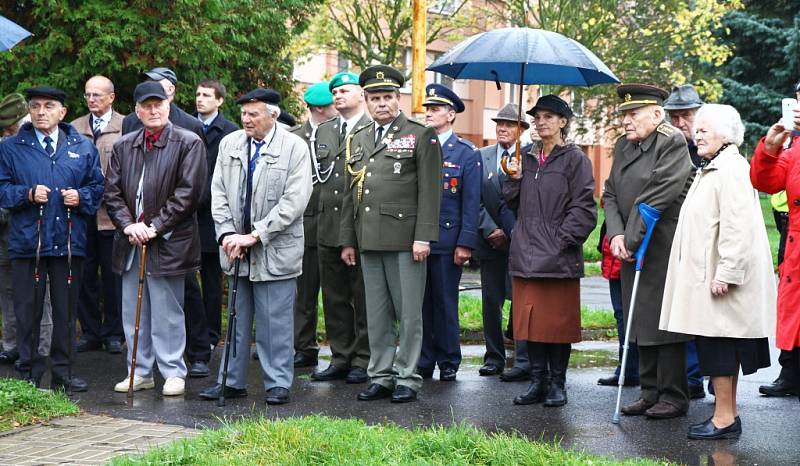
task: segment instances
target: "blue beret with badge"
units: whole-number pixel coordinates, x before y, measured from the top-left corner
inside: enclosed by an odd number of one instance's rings
[[[456,113],[460,113],[465,110],[465,106],[463,102],[452,90],[441,84],[430,84],[426,86],[425,99],[422,106],[449,105],[454,109]]]
[[[329,90],[332,91],[336,88],[345,85],[359,85],[359,76],[353,73],[349,72],[340,72],[333,76],[330,81],[329,86]]]
[[[319,107],[323,107],[331,105],[333,102],[333,96],[329,88],[329,82],[320,82],[310,86],[305,92],[303,96],[304,101],[308,106]]]

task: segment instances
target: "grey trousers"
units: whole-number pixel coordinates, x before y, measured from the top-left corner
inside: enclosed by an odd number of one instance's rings
[[[372,383],[376,383],[393,390],[396,385],[404,385],[418,392],[422,385],[422,378],[416,371],[421,352],[423,327],[422,318],[422,306],[426,281],[426,261],[415,262],[410,252],[366,252],[361,254],[363,277],[365,286],[368,335],[370,350],[370,359],[367,371]]]
[[[253,282],[246,277],[239,277],[236,298],[236,352],[230,351],[226,386],[242,389],[247,387],[247,369],[250,359],[250,348],[253,323],[255,319],[256,350],[263,373],[263,381],[265,390],[277,387],[290,388],[293,382],[294,334],[294,306],[296,294],[296,278],[275,281]],[[225,354],[223,353],[218,376],[218,383],[222,384],[222,376]],[[233,277],[228,277],[229,297],[233,288]],[[225,351],[229,351],[233,347],[226,340]]]
[[[175,377],[186,378],[187,368],[183,358],[186,340],[185,321],[183,309],[185,275],[176,276],[164,277],[154,277],[146,275],[143,289],[135,375],[142,377],[151,377],[154,364],[157,363],[159,371],[164,378]],[[133,266],[122,274],[122,320],[128,350],[127,354],[128,374],[131,372],[130,364],[133,347],[140,258],[140,252],[137,247],[133,260]]]
[[[11,266],[10,264],[0,266],[0,309],[2,312],[2,339],[0,342],[3,351],[11,351],[15,350],[17,346],[16,337],[16,318],[14,313],[13,300],[13,290]],[[53,325],[52,318],[52,310],[49,291],[45,295],[42,319],[40,327],[39,353],[44,356],[49,355],[50,349]]]

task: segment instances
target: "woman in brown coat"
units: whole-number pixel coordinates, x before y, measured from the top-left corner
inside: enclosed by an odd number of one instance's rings
[[[509,271],[512,277],[514,339],[527,340],[533,381],[526,392],[514,399],[514,404],[523,405],[544,402],[545,406],[563,406],[567,402],[565,379],[572,343],[581,341],[580,308],[580,277],[584,276],[582,245],[596,225],[596,205],[593,197],[594,183],[591,162],[575,144],[565,142],[569,120],[573,114],[567,103],[555,95],[547,95],[540,98],[530,111],[541,140],[524,149],[521,171],[513,157],[508,166],[512,173],[504,184],[504,194],[510,206],[517,209],[517,222],[511,239]]]

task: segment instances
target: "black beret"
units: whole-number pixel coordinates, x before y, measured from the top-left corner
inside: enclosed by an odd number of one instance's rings
[[[275,105],[279,105],[281,101],[281,95],[276,91],[272,89],[257,88],[240,97],[236,101],[237,104],[242,104],[250,102],[255,102],[259,101]]]
[[[392,67],[385,65],[374,65],[364,70],[359,77],[359,84],[366,92],[382,92],[397,91],[403,86],[405,79],[402,73],[398,70]]]
[[[546,110],[557,114],[568,119],[572,117],[573,113],[566,101],[555,95],[551,94],[540,97],[537,101],[536,105],[526,112],[533,117],[536,110]]]
[[[429,84],[426,88],[426,94],[423,106],[444,105],[450,105],[454,109],[456,113],[460,113],[464,111],[465,107],[463,102],[452,90],[441,84]]]
[[[66,98],[66,94],[61,90],[56,88],[48,87],[33,87],[26,90],[26,94],[29,101],[30,100],[35,97],[50,99],[58,101],[62,104],[64,104]]]

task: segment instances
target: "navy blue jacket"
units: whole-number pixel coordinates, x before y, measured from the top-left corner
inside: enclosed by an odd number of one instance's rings
[[[11,259],[23,259],[34,258],[37,244],[37,220],[39,216],[39,206],[28,201],[29,190],[36,185],[44,185],[50,188],[48,201],[44,206],[40,256],[67,256],[67,225],[66,210],[60,190],[71,188],[79,190],[80,203],[72,212],[72,255],[82,258],[86,253],[87,220],[96,214],[104,189],[104,180],[101,172],[98,153],[94,145],[70,125],[62,122],[58,125],[60,132],[55,153],[51,160],[40,144],[30,123],[25,124],[15,136],[3,139],[0,143],[0,207],[10,209],[9,234],[9,255]]]
[[[431,254],[452,254],[457,245],[475,250],[478,242],[478,228],[480,205],[481,181],[481,163],[479,154],[470,142],[463,140],[453,133],[442,146],[443,161],[442,174],[443,179],[441,204],[439,222],[440,227],[439,240],[431,245]]]

